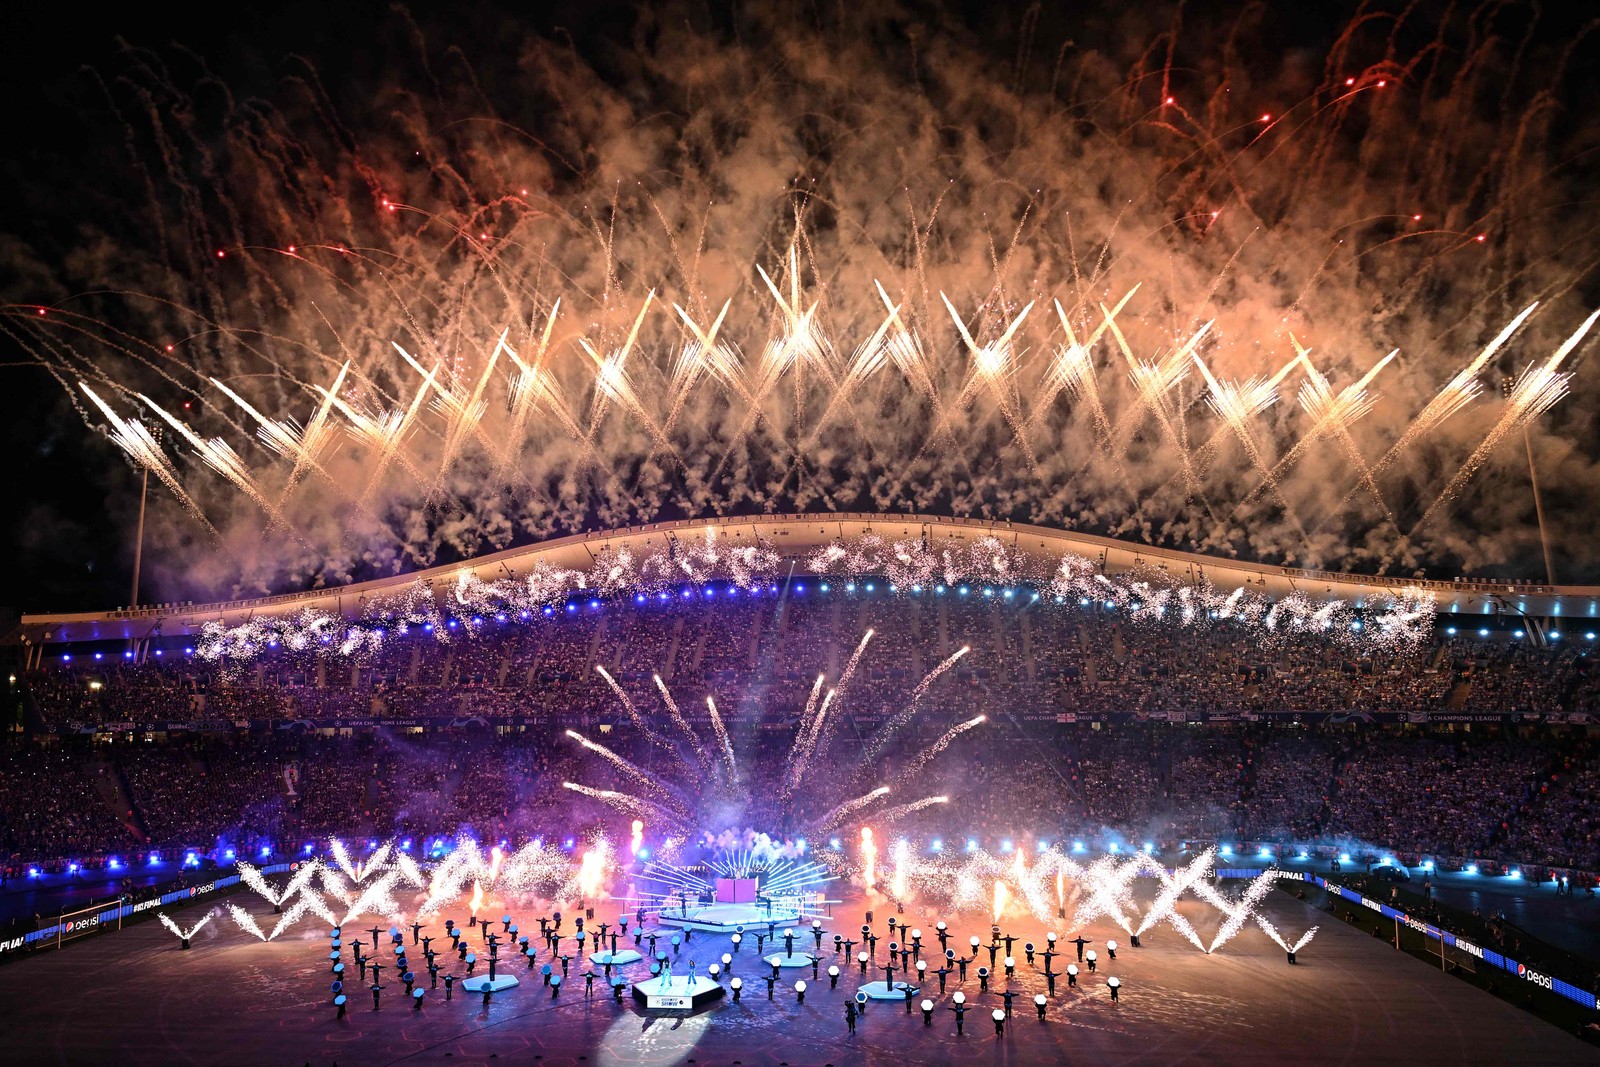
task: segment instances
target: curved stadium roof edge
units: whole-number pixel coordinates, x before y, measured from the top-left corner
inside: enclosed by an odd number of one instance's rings
[[[1142,545],[1102,536],[1003,521],[865,513],[765,515],[670,521],[562,537],[401,575],[321,589],[204,604],[160,604],[98,612],[25,614],[9,640],[32,645],[185,636],[214,621],[232,626],[253,619],[316,609],[358,618],[370,599],[392,595],[422,582],[436,587],[452,583],[465,571],[486,581],[523,575],[538,563],[573,569],[587,569],[601,550],[627,547],[642,552],[671,539],[701,538],[708,529],[736,544],[758,539],[797,562],[819,547],[873,533],[888,540],[915,538],[974,540],[994,535],[1021,552],[1054,559],[1069,553],[1095,560],[1108,575],[1154,565],[1187,582],[1206,581],[1224,591],[1243,587],[1272,598],[1294,594],[1362,603],[1367,598],[1411,591],[1434,594],[1441,614],[1595,618],[1600,610],[1600,586],[1554,586],[1484,581],[1450,582],[1396,579],[1268,565]]]

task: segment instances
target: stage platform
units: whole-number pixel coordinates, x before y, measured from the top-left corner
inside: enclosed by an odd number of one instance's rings
[[[632,995],[635,1002],[650,1012],[690,1013],[701,1010],[723,997],[725,991],[720,984],[703,975],[690,976],[683,974],[667,978],[651,977],[633,984]]]
[[[858,992],[866,994],[869,999],[874,1000],[904,1001],[906,988],[910,988],[914,995],[920,990],[918,986],[908,986],[905,982],[895,981],[892,986],[881,980],[864,983],[858,988]]]
[[[804,920],[798,911],[775,906],[769,911],[763,906],[751,903],[721,903],[705,906],[690,906],[686,913],[675,911],[663,911],[656,918],[660,925],[717,933],[731,933],[742,926],[748,939],[753,941],[753,935],[758,930],[765,933],[770,925],[780,936],[784,928],[809,931],[809,920]]]
[[[791,954],[776,953],[764,956],[763,960],[769,967],[774,966],[781,968],[791,968],[810,967],[819,958],[809,952],[796,952]]]
[[[481,994],[487,989],[492,992],[498,992],[516,987],[520,984],[518,978],[513,975],[500,972],[492,981],[486,973],[467,977],[460,982],[460,987],[468,992]]]

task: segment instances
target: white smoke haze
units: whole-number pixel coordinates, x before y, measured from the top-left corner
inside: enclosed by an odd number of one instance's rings
[[[19,272],[0,326],[58,379],[92,429],[111,429],[83,382],[117,414],[165,430],[160,448],[197,512],[169,493],[153,505],[150,535],[170,593],[255,593],[392,573],[569,531],[704,514],[865,509],[1012,518],[1230,555],[1398,574],[1541,567],[1521,431],[1527,427],[1561,568],[1579,574],[1596,566],[1586,502],[1600,490],[1585,323],[1596,299],[1597,211],[1581,156],[1595,134],[1558,105],[1584,34],[1551,47],[1470,31],[1475,12],[1426,28],[1389,17],[1352,24],[1325,55],[1274,54],[1257,22],[1110,27],[1000,55],[940,14],[846,10],[796,21],[754,6],[726,26],[692,9],[637,14],[628,47],[583,51],[562,37],[503,32],[490,45],[393,27],[392,78],[335,107],[310,66],[291,61],[273,97],[235,96],[187,57],[128,50],[118,70],[98,72],[127,144],[118,210],[85,211],[72,252],[5,245]],[[1536,301],[1528,320],[1461,387],[1478,395],[1406,436],[1407,428],[1505,326]],[[1536,367],[1573,395],[1554,403],[1502,399],[1500,377]],[[1438,498],[1494,432],[1505,437],[1443,505]],[[239,455],[232,477],[218,472],[218,441]],[[272,422],[266,429],[213,379]]]

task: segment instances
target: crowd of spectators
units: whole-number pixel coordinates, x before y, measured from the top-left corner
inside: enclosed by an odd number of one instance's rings
[[[318,839],[331,834],[430,835],[468,828],[485,838],[550,831],[608,810],[560,786],[567,779],[614,787],[614,770],[572,745],[564,730],[616,731],[600,738],[665,780],[693,778],[644,737],[598,667],[609,673],[639,713],[670,733],[657,675],[704,738],[712,736],[707,696],[746,752],[744,774],[779,779],[817,675],[845,691],[829,708],[830,739],[813,758],[814,804],[864,792],[917,764],[915,780],[896,785],[897,802],[944,792],[953,800],[908,818],[906,827],[956,834],[1125,835],[1128,840],[1352,840],[1420,854],[1505,857],[1600,869],[1600,821],[1584,801],[1600,781],[1600,753],[1545,728],[1502,722],[1472,732],[1358,721],[1371,712],[1582,712],[1596,707],[1596,682],[1583,651],[1441,637],[1437,644],[1364,653],[1311,639],[1264,645],[1225,625],[1194,629],[1129,624],[1111,612],[993,599],[820,596],[704,596],[591,605],[588,601],[526,625],[489,618],[447,643],[420,635],[391,641],[364,660],[269,655],[234,673],[170,650],[138,660],[79,657],[25,675],[30,713],[56,743],[9,748],[0,789],[0,847],[14,856]],[[1336,713],[1341,721],[1324,725],[1199,722],[1260,712]],[[980,713],[990,722],[924,764],[919,753],[947,729]],[[190,721],[209,731],[99,732],[96,726]],[[968,650],[904,714],[921,679],[962,649]],[[749,781],[747,794],[775,802],[782,790]],[[1135,721],[1088,723],[1096,712],[1135,713]],[[793,806],[773,805],[763,818],[798,820]],[[887,723],[899,730],[887,745],[872,742]]]
[[[868,685],[922,675],[963,646],[970,647],[957,672],[1004,689],[1020,707],[1081,713],[1125,713],[1173,721],[1210,715],[1273,712],[1366,714],[1594,712],[1600,705],[1600,678],[1582,641],[1535,648],[1530,642],[1443,636],[1436,643],[1389,648],[1377,643],[1362,653],[1310,635],[1268,644],[1226,622],[1194,628],[1127,622],[1112,611],[994,598],[819,597],[815,585],[808,594],[705,598],[575,603],[572,609],[525,623],[494,618],[456,626],[446,642],[421,633],[395,637],[360,661],[279,650],[233,672],[169,647],[159,656],[56,659],[26,676],[34,713],[49,727],[82,728],[129,722],[337,720],[379,717],[443,718],[596,712],[608,708],[609,695],[592,684],[597,668],[650,697],[652,674],[695,692],[745,690],[754,684],[840,673],[868,628],[874,635],[861,665]]]

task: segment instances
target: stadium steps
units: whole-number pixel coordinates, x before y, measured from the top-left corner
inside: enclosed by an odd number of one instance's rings
[[[1023,612],[1019,618],[1021,636],[1022,662],[1027,681],[1031,684],[1037,682],[1037,665],[1033,650],[1032,629],[1027,612]]]
[[[131,834],[141,842],[147,842],[150,837],[141,814],[133,802],[131,789],[119,764],[102,761],[96,761],[90,765],[97,794],[114,817],[129,830]]]
[[[679,616],[674,621],[671,637],[665,663],[660,672],[662,678],[670,681],[674,676],[677,659],[681,645],[684,622],[683,617]]]

